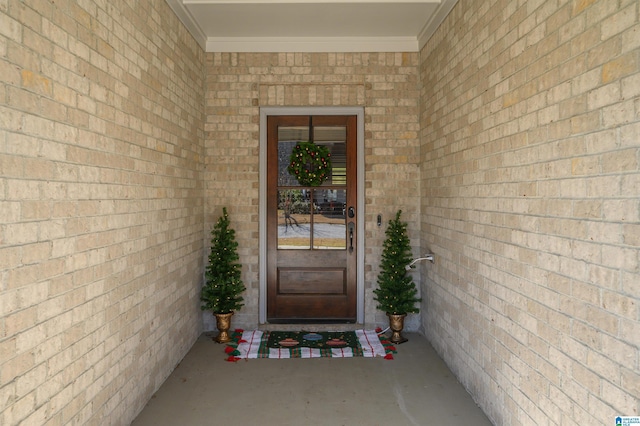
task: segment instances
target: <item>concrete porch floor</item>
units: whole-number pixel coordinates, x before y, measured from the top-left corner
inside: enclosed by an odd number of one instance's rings
[[[242,360],[236,363],[225,361],[224,345],[218,344],[205,334],[198,339],[190,351],[133,422],[132,426],[219,425],[369,425],[419,425],[464,424],[477,426],[492,425],[424,337],[414,333],[403,333],[410,341],[397,346],[398,352],[391,361],[380,357],[336,359],[327,358],[278,360],[274,359],[260,359]]]

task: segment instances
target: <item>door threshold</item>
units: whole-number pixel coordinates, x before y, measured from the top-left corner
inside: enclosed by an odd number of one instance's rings
[[[339,323],[334,322],[330,323],[323,322],[323,323],[312,322],[298,323],[293,324],[289,322],[290,323],[272,323],[260,324],[258,328],[263,331],[308,331],[312,332],[329,331],[351,331],[363,329],[363,324],[357,323],[347,323],[343,322]]]

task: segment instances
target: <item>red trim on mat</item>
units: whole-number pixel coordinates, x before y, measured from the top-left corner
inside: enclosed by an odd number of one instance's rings
[[[373,348],[366,332],[363,332],[363,334],[365,337],[369,346],[370,349],[373,353]]]
[[[250,351],[251,351],[253,344],[256,332],[257,331],[253,330],[251,335],[251,339],[249,343],[249,348],[247,354],[247,359]]]

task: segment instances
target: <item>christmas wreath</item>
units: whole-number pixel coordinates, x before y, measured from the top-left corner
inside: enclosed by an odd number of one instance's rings
[[[329,177],[332,165],[331,164],[329,148],[323,146],[317,145],[312,142],[298,142],[294,148],[290,157],[290,162],[287,171],[296,178],[301,185],[306,186],[319,186]]]

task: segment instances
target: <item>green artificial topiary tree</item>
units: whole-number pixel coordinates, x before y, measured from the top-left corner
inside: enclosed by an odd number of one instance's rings
[[[386,238],[384,242],[380,271],[377,281],[379,287],[374,290],[374,300],[378,302],[377,308],[389,314],[399,315],[419,312],[419,308],[414,305],[422,300],[416,297],[417,291],[415,284],[405,268],[412,260],[410,241],[407,235],[407,223],[400,221],[401,209],[396,214],[395,219],[390,220],[388,227],[385,232]]]
[[[211,249],[208,259],[208,265],[205,270],[205,284],[202,289],[201,297],[202,305],[202,310],[209,310],[216,314],[226,314],[240,309],[244,304],[241,294],[246,289],[241,278],[241,265],[236,263],[239,258],[237,251],[238,244],[235,238],[235,231],[229,227],[230,221],[225,207],[222,215],[218,220],[212,231]]]

